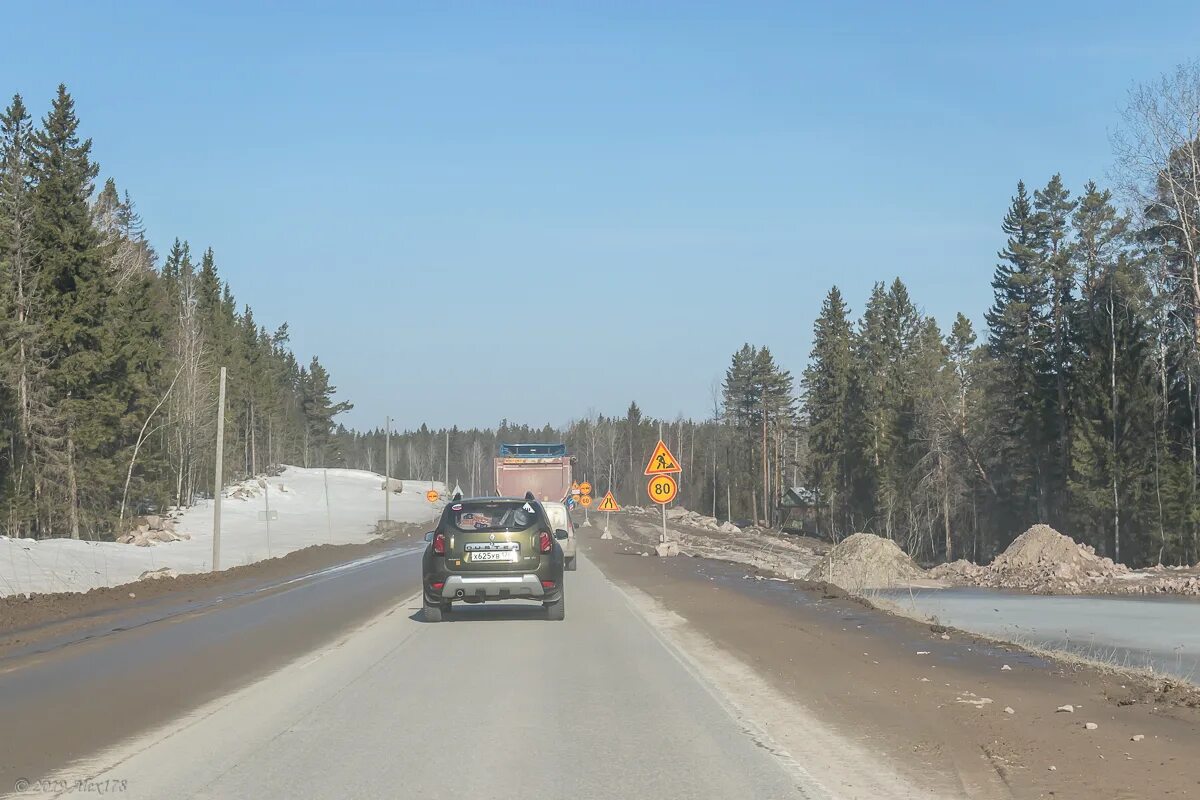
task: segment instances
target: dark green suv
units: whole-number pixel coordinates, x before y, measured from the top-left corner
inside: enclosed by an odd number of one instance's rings
[[[452,500],[444,510],[436,529],[425,536],[429,544],[423,556],[423,608],[426,622],[439,622],[454,602],[478,603],[512,599],[541,600],[549,620],[563,620],[565,616],[564,559],[559,540],[566,538],[567,531],[553,529],[541,504],[533,499],[496,498]]]

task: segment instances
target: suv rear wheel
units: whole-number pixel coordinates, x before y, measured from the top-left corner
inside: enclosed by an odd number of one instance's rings
[[[561,592],[558,601],[543,604],[548,620],[555,621],[561,621],[565,619],[565,589]]]
[[[426,622],[436,623],[442,621],[444,613],[448,613],[450,609],[450,603],[430,604],[427,599],[423,599],[423,614]]]

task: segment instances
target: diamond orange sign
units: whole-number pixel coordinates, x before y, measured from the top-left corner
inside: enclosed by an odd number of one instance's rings
[[[655,447],[645,471],[644,475],[661,475],[682,472],[678,462],[662,440],[660,440]]]

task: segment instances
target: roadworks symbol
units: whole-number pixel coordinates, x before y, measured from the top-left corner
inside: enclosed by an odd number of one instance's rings
[[[598,511],[615,512],[621,510],[610,490],[606,494],[597,507]]]
[[[678,462],[661,439],[657,444],[650,458],[644,474],[649,476],[682,472]]]

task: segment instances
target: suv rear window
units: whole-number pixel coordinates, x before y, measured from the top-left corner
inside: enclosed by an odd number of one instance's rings
[[[477,532],[523,530],[536,524],[539,519],[538,509],[533,503],[516,501],[502,501],[482,503],[462,503],[451,505],[449,513],[449,522],[460,531]]]

